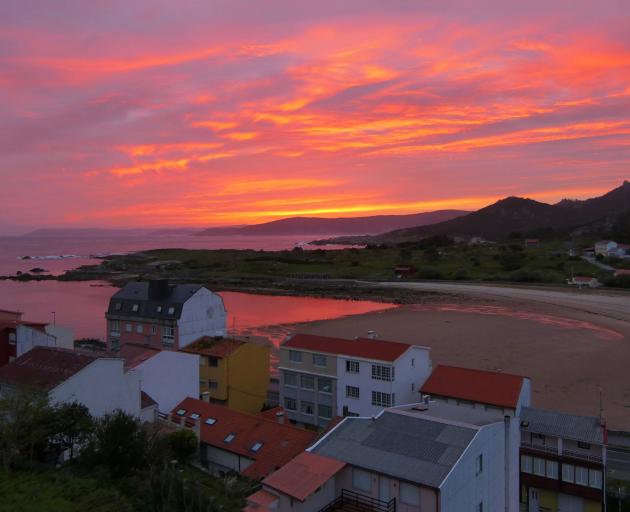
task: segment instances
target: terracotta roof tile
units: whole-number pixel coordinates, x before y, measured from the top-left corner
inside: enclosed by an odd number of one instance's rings
[[[250,458],[255,461],[241,474],[255,479],[262,478],[285,464],[299,453],[305,450],[314,440],[316,433],[287,424],[281,424],[263,417],[242,413],[220,405],[212,404],[193,398],[187,398],[173,409],[172,414],[177,417],[176,413],[180,408],[186,411],[182,417],[189,419],[194,412],[199,415],[200,432],[201,440],[206,444]],[[231,442],[224,441],[230,433],[235,435]],[[256,443],[263,443],[257,451],[252,450]],[[217,420],[212,424],[207,424],[208,417]]]
[[[152,347],[127,342],[122,345],[118,356],[125,360],[125,368],[127,369],[134,368],[157,354],[162,350]]]
[[[509,408],[516,408],[525,377],[511,374],[442,365],[438,365],[433,371],[425,383],[421,386],[420,393],[447,397]]]
[[[308,334],[295,334],[282,344],[281,347],[301,349],[318,352],[392,362],[397,359],[413,345],[404,343],[377,339],[359,338],[352,340],[320,336]]]
[[[141,409],[144,409],[151,406],[156,406],[157,402],[147,393],[145,391],[141,391]]]
[[[227,338],[217,339],[205,336],[180,349],[184,352],[208,356],[222,358],[229,356],[239,348],[247,342],[244,341]]]
[[[51,390],[97,359],[97,356],[60,348],[42,347],[37,346],[25,353],[12,362],[0,368],[0,381],[20,386],[36,387],[47,391]]]

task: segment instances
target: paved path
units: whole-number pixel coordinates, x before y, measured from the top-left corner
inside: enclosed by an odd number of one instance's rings
[[[606,264],[602,263],[595,258],[586,256],[582,256],[582,259],[595,266],[603,270],[610,271],[615,271],[616,269]]]
[[[380,287],[385,286],[402,288],[488,297],[498,299],[503,298],[564,307],[630,322],[630,293],[601,291],[586,289],[573,291],[567,290],[549,289],[509,286],[499,286],[453,283],[429,282],[381,282],[372,284]]]

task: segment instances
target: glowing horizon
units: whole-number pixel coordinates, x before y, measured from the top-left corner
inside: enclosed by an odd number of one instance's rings
[[[472,3],[461,0],[383,3],[375,0],[307,3],[276,0],[257,2],[226,0],[205,3],[134,0],[44,7],[33,0],[0,4],[0,99],[0,147],[2,154],[0,197],[0,230],[37,227],[210,226],[252,224],[292,216],[339,217],[413,213],[443,209],[475,210],[512,194],[551,203],[567,198],[582,199],[603,194],[630,177],[630,12],[619,3],[598,4],[564,0],[552,3],[536,0],[521,6],[495,0]]]

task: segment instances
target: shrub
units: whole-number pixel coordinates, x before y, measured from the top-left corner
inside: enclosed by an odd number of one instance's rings
[[[197,438],[195,433],[188,429],[181,429],[171,433],[168,437],[169,445],[174,458],[180,463],[184,464],[190,461],[197,449]]]

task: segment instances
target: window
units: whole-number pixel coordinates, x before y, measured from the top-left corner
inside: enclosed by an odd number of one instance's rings
[[[187,411],[185,409],[181,408],[177,410],[176,414],[180,416],[184,416],[185,415]]]
[[[169,315],[173,315],[175,312],[175,308],[172,306],[168,308],[168,313]]]
[[[286,397],[285,396],[284,402],[286,403],[284,404],[286,409],[291,411],[295,411],[297,408],[296,400],[294,398]]]
[[[318,378],[318,391],[322,392],[323,393],[331,393],[332,391],[332,381],[331,379],[323,378]]]
[[[133,304],[132,309],[133,312],[138,312],[139,308],[139,305],[137,304]]]
[[[320,418],[329,419],[333,418],[332,417],[332,409],[330,406],[324,405],[318,405],[318,414]]]
[[[200,417],[201,416],[197,413],[192,413],[191,415],[190,413],[190,418],[194,420],[198,420]]]
[[[545,460],[540,458],[535,457],[533,460],[533,473],[536,475],[543,476],[543,478],[546,474]]]
[[[297,351],[291,350],[289,352],[289,359],[291,362],[300,363],[302,362],[302,353]]]
[[[200,388],[205,388],[207,385],[207,381],[203,379],[201,379],[200,378],[199,383]]]
[[[325,355],[321,354],[312,354],[312,363],[314,366],[325,367],[326,367],[327,363],[327,358]]]
[[[531,456],[527,455],[522,455],[521,458],[521,472],[531,474],[533,471],[533,461]]]
[[[137,324],[136,327],[136,333],[141,334],[143,333],[143,325],[141,324]]]
[[[156,308],[156,312],[159,313],[163,312],[162,311],[162,306],[160,305],[159,304]]]
[[[347,360],[346,363],[346,372],[351,373],[359,373],[360,371],[360,365],[359,361]]]
[[[125,326],[125,331],[129,333],[132,332],[132,324],[130,323],[126,323]]]
[[[208,366],[213,367],[218,367],[218,358],[216,357],[208,357]]]
[[[411,361],[411,366],[414,367],[415,367],[415,358],[412,358]]]
[[[300,403],[300,412],[306,415],[313,415],[314,413],[314,405],[312,402],[302,401]]]
[[[563,464],[562,467],[562,479],[564,482],[573,483],[575,482],[575,478],[574,471],[575,473],[575,468],[573,465],[569,464]]]
[[[359,399],[360,397],[360,389],[359,387],[351,386],[346,386],[346,397],[350,398]]]
[[[213,425],[218,421],[215,418],[209,417],[203,422],[207,425]]]
[[[116,311],[120,311],[122,308],[122,303],[118,302],[119,303],[115,303],[115,309]]]
[[[16,333],[10,333],[9,336],[9,344],[12,345],[16,345]]]
[[[120,329],[120,321],[118,320],[111,320],[110,323],[110,331],[113,333],[119,333]],[[15,334],[12,335],[15,337]]]
[[[547,478],[553,479],[556,480],[558,479],[558,463],[555,461],[547,460],[546,463],[546,474]]]
[[[287,386],[296,387],[297,385],[297,377],[296,373],[284,372],[284,384]]]
[[[400,495],[400,501],[405,504],[417,507],[421,506],[420,505],[420,489],[416,486],[405,482],[401,482],[399,487]]]
[[[372,391],[372,405],[382,407],[390,407],[394,405],[393,394],[390,394],[377,391]]]
[[[582,449],[586,450],[590,450],[591,449],[591,445],[589,443],[583,442],[577,442],[577,446]]]
[[[224,438],[224,442],[227,443],[231,443],[234,439],[236,435],[234,433],[230,433]]]
[[[589,469],[589,486],[593,488],[600,489],[602,488],[602,472],[598,470]]]
[[[545,435],[543,434],[539,434],[533,433],[532,435],[531,433],[532,439],[538,439],[544,441],[545,439]]]
[[[173,343],[174,339],[175,332],[175,328],[172,326],[164,326],[162,330],[162,337],[163,343],[169,345]]]
[[[584,467],[576,466],[575,469],[575,483],[579,485],[588,486],[589,484],[589,480],[588,469]]]
[[[483,469],[483,454],[479,454],[476,459],[476,465],[475,463],[476,471],[476,475],[478,475],[482,473]]]
[[[263,444],[262,442],[255,442],[250,449],[253,452],[257,452],[262,448]]]
[[[389,381],[393,381],[393,368],[385,366],[379,365],[372,365],[372,379],[378,380]]]
[[[366,492],[371,492],[371,475],[367,472],[353,467],[352,472],[352,482],[353,488]]]
[[[411,383],[411,391],[414,392],[415,392],[415,384],[413,383]]]
[[[218,387],[218,382],[213,380],[208,380],[208,388],[216,390]]]
[[[314,390],[314,377],[310,375],[301,375],[300,378],[300,384],[301,388],[305,389]]]
[[[157,333],[157,325],[152,325],[151,328],[151,333],[152,335],[156,335]]]

